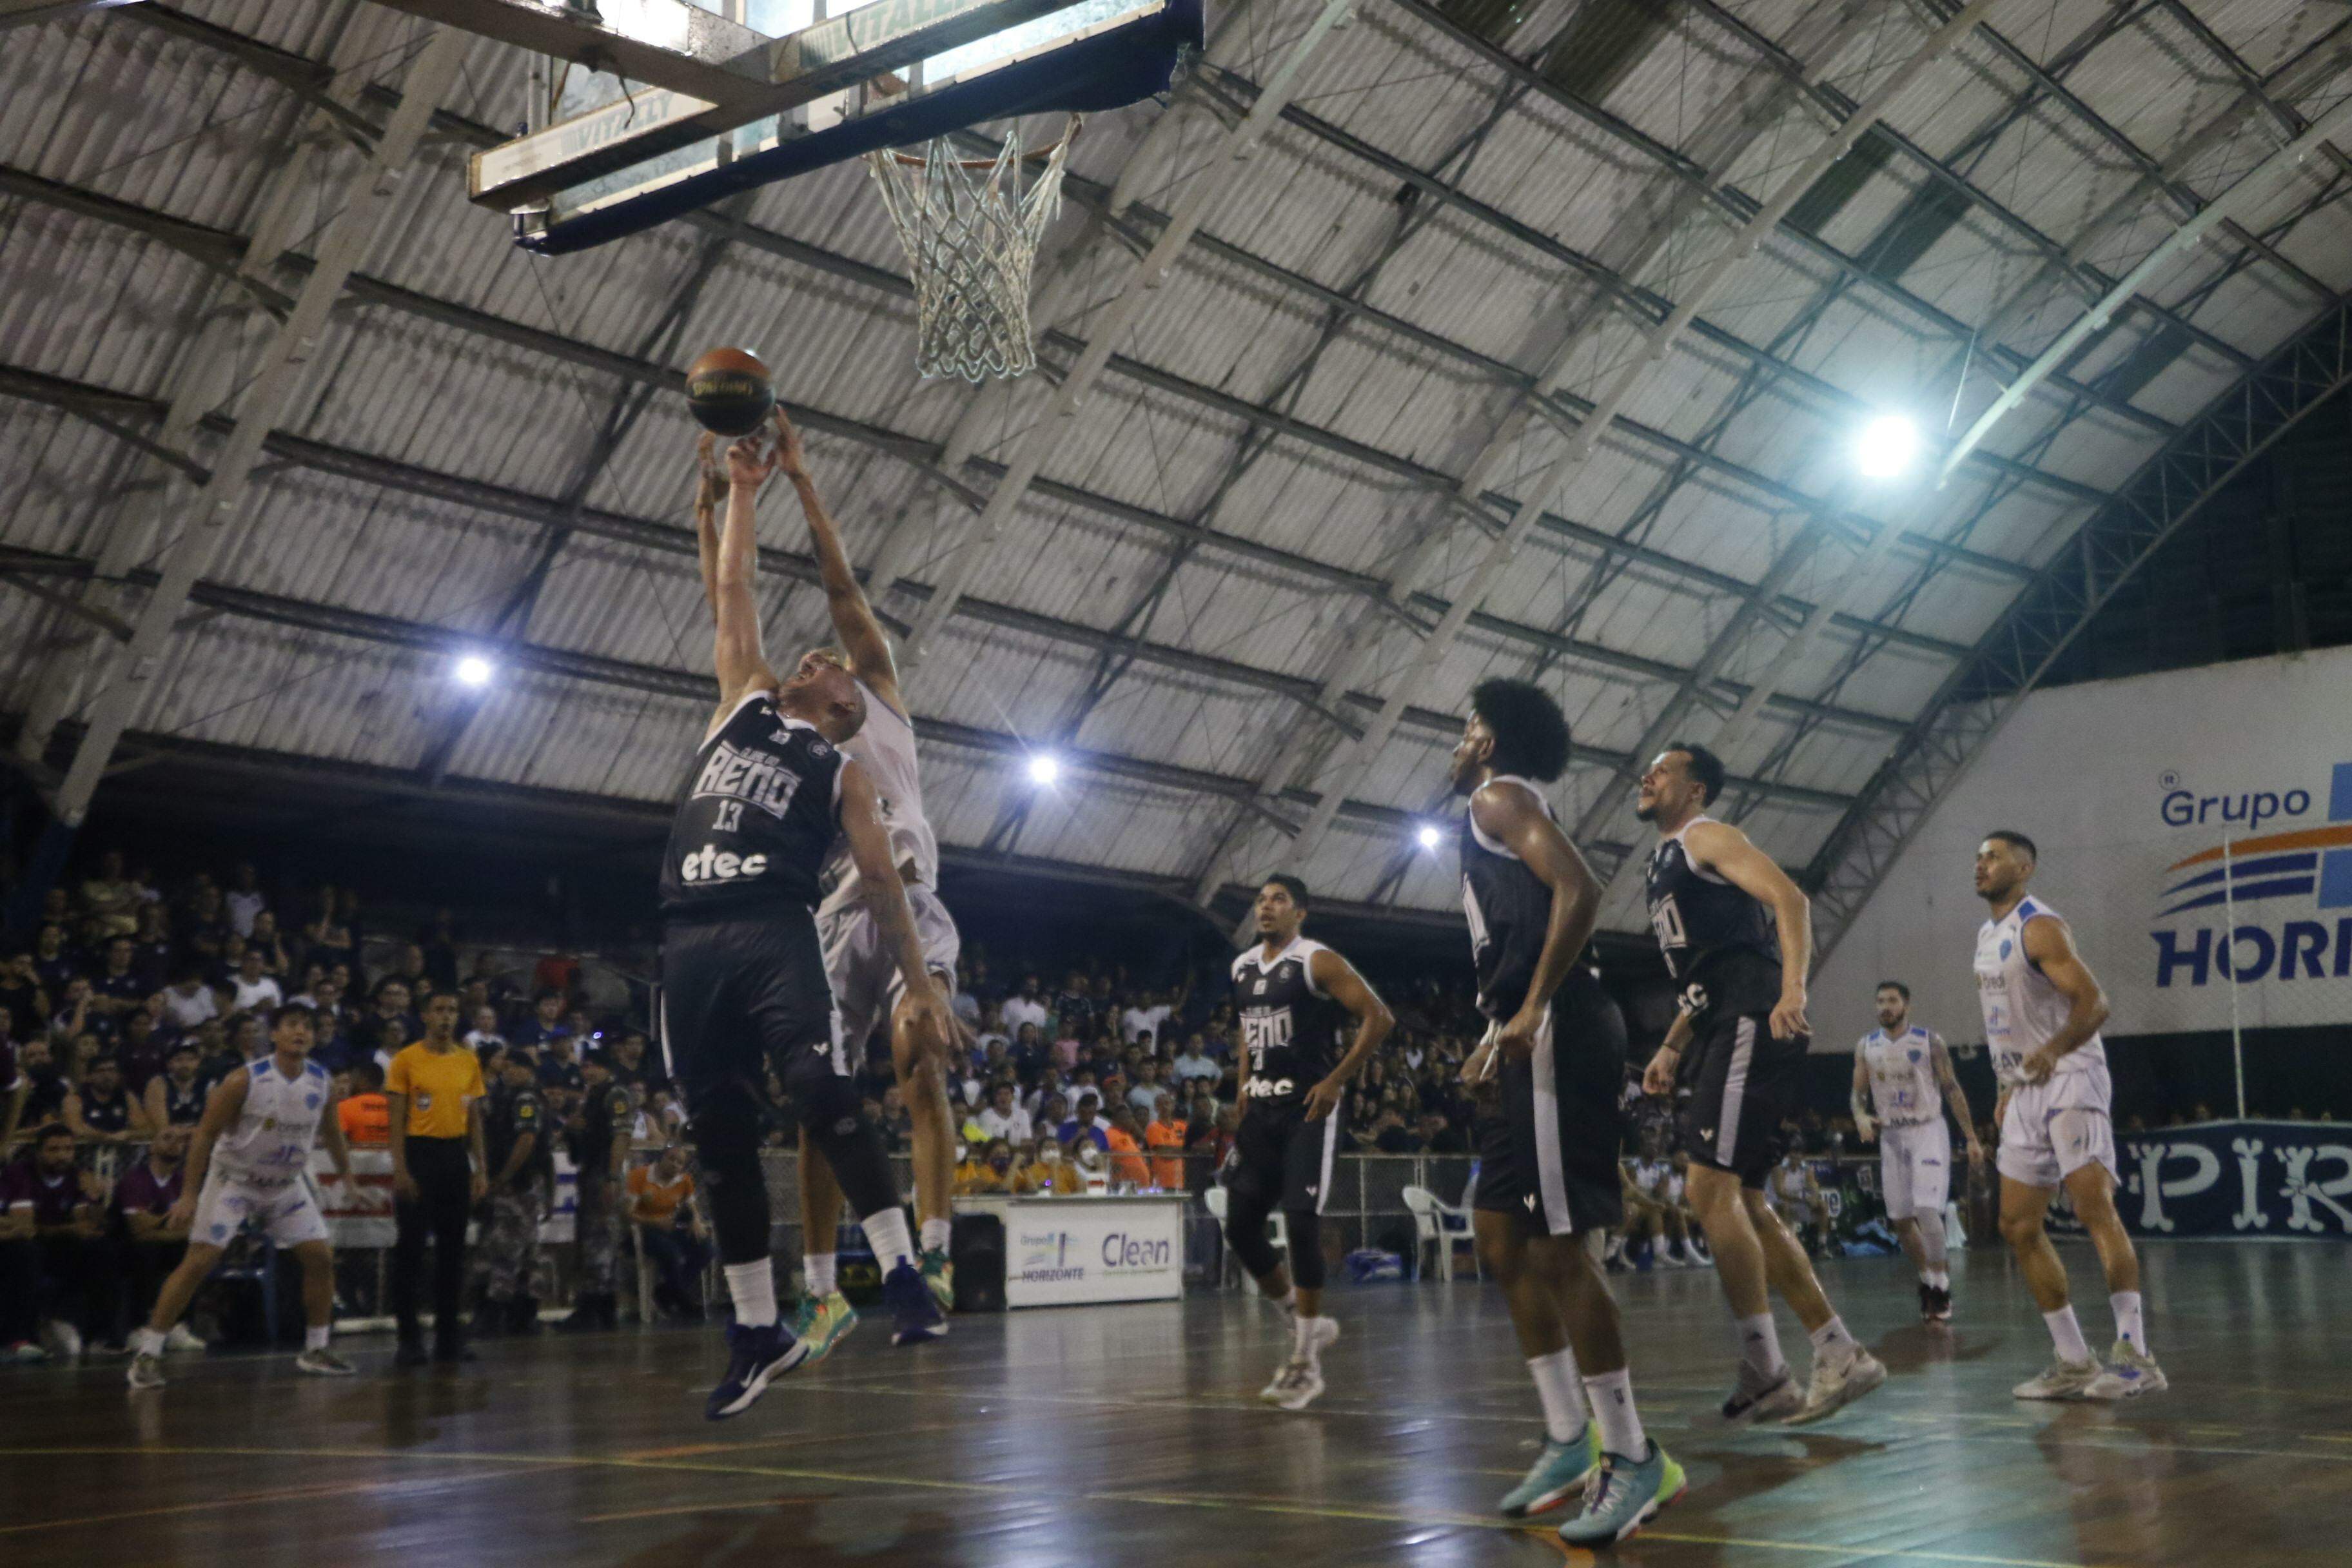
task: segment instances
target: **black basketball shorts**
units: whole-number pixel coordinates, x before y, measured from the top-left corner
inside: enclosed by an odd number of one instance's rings
[[[787,909],[755,919],[673,922],[664,931],[658,1016],[663,1053],[690,1115],[707,1110],[713,1096],[742,1092],[765,1104],[771,1071],[795,1100],[832,1079],[850,1073],[814,916],[805,910]]]
[[[1251,1198],[1285,1212],[1323,1212],[1335,1172],[1335,1157],[1343,1138],[1343,1112],[1336,1108],[1320,1121],[1307,1121],[1302,1104],[1277,1106],[1254,1101],[1244,1114],[1235,1135],[1234,1158],[1226,1173],[1224,1186],[1234,1197]]]
[[[1680,1112],[1680,1145],[1695,1163],[1736,1173],[1744,1187],[1761,1190],[1766,1176],[1783,1153],[1780,1122],[1798,1109],[1809,1036],[1777,1041],[1771,1033],[1769,1013],[1712,1014],[1696,1029],[1678,1072],[1678,1083],[1690,1093]]]
[[[1619,1104],[1628,1037],[1621,1012],[1596,979],[1578,973],[1556,993],[1534,1049],[1524,1061],[1503,1060],[1497,1068],[1500,1094],[1496,1114],[1480,1118],[1476,1128],[1480,1162],[1472,1205],[1476,1210],[1509,1215],[1530,1235],[1563,1236],[1614,1227],[1623,1222],[1619,1162],[1622,1130]]]

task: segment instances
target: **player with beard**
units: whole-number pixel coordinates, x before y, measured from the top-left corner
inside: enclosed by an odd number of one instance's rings
[[[1599,913],[1601,885],[1554,819],[1540,787],[1563,773],[1570,753],[1570,728],[1556,702],[1531,683],[1491,679],[1474,689],[1463,737],[1451,755],[1449,783],[1468,803],[1459,841],[1464,896],[1486,1034],[1465,1070],[1473,1084],[1496,1080],[1500,1112],[1483,1123],[1473,1226],[1482,1256],[1504,1289],[1521,1352],[1545,1412],[1546,1439],[1534,1467],[1499,1507],[1514,1518],[1559,1506],[1584,1485],[1580,1511],[1558,1531],[1569,1542],[1593,1547],[1626,1538],[1686,1489],[1685,1473],[1645,1431],[1633,1402],[1619,1312],[1594,1247],[1584,1242],[1622,1223],[1619,1100],[1628,1041],[1624,1023],[1587,949]]]
[[[1640,782],[1636,813],[1661,836],[1647,868],[1647,898],[1653,926],[1679,993],[1677,1016],[1643,1076],[1648,1093],[1670,1097],[1679,1085],[1691,1092],[1680,1120],[1682,1143],[1690,1159],[1686,1186],[1738,1324],[1741,1357],[1735,1390],[1721,1408],[1734,1421],[1783,1417],[1792,1425],[1816,1422],[1883,1384],[1886,1370],[1845,1328],[1818,1283],[1805,1251],[1767,1204],[1763,1184],[1781,1154],[1780,1127],[1796,1110],[1809,1036],[1804,1006],[1811,949],[1809,903],[1784,871],[1736,827],[1704,815],[1725,785],[1724,764],[1704,746],[1676,742],[1659,753]],[[1780,1351],[1768,1292],[1777,1290],[1807,1327],[1815,1351],[1810,1388],[1802,1393]]]

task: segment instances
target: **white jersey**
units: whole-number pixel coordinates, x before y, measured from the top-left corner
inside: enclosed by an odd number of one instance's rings
[[[1988,920],[1979,931],[1974,965],[1979,990],[1987,1041],[1999,1083],[2011,1089],[2025,1082],[2022,1067],[2025,1057],[2047,1044],[2062,1028],[2070,1012],[2070,1002],[2026,957],[2022,935],[2025,924],[2039,917],[2058,918],[2050,907],[2028,896],[2000,921]],[[2082,1047],[2057,1059],[2054,1077],[2105,1071],[2106,1065],[2102,1038],[2095,1032]]]
[[[916,735],[910,721],[887,704],[861,680],[856,685],[866,704],[866,719],[861,730],[843,750],[864,769],[876,790],[894,865],[901,868],[913,865],[913,883],[923,888],[937,888],[940,855],[935,835],[925,815],[916,752]],[[827,916],[858,902],[861,897],[857,873],[845,840],[836,843],[824,872],[824,896],[818,913]]]
[[[299,1077],[289,1079],[278,1068],[274,1055],[250,1061],[242,1070],[250,1078],[239,1117],[215,1143],[213,1159],[227,1176],[248,1183],[269,1184],[289,1182],[302,1175],[331,1089],[331,1076],[317,1061],[307,1061]]]
[[[1910,1126],[1939,1121],[1943,1114],[1942,1089],[1933,1068],[1932,1050],[1943,1043],[1933,1032],[1916,1025],[1891,1037],[1884,1029],[1874,1031],[1860,1040],[1856,1050],[1869,1076],[1873,1105],[1879,1121],[1889,1126]]]
[[[1679,1203],[1682,1195],[1681,1182],[1671,1163],[1664,1160],[1637,1160],[1632,1163],[1631,1173],[1636,1189],[1667,1204]]]

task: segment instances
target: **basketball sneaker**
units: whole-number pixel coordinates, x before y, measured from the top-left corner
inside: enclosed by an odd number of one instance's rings
[[[891,1342],[895,1345],[920,1343],[944,1336],[949,1329],[941,1310],[927,1280],[913,1264],[902,1262],[886,1276],[883,1289],[884,1304],[890,1309],[896,1321]]]
[[[2158,1364],[2128,1342],[2119,1339],[2113,1344],[2105,1365],[2082,1393],[2084,1398],[2096,1400],[2121,1400],[2166,1391],[2169,1383]]]
[[[1588,1420],[1578,1436],[1563,1444],[1546,1436],[1538,1456],[1519,1485],[1502,1498],[1498,1510],[1507,1518],[1517,1519],[1549,1511],[1565,1502],[1572,1491],[1585,1484],[1598,1468],[1601,1458],[1597,1425]]]
[[[26,1364],[41,1363],[48,1359],[48,1352],[39,1344],[29,1341],[17,1341],[7,1345],[4,1355],[0,1355],[0,1360]]]
[[[79,1331],[74,1324],[61,1320],[53,1320],[46,1327],[46,1337],[48,1347],[56,1358],[68,1363],[77,1362],[81,1358],[84,1347]]]
[[[330,1348],[324,1346],[314,1349],[307,1349],[296,1359],[295,1365],[298,1371],[310,1375],[340,1377],[355,1375],[355,1367]]]
[[[727,1374],[709,1394],[706,1408],[707,1418],[715,1421],[735,1416],[756,1402],[772,1378],[797,1364],[799,1345],[788,1327],[779,1322],[753,1327],[732,1323],[725,1332],[730,1358]]]
[[[1937,1322],[1949,1322],[1952,1318],[1952,1297],[1948,1287],[1937,1286],[1929,1288],[1932,1299],[1928,1304],[1929,1321]]]
[[[173,1325],[165,1337],[164,1348],[167,1352],[203,1353],[207,1348],[206,1342],[194,1333],[183,1321]]]
[[[1817,1352],[1812,1369],[1811,1384],[1802,1407],[1785,1420],[1785,1425],[1807,1425],[1820,1421],[1883,1385],[1887,1376],[1885,1366],[1866,1350],[1857,1348],[1854,1354],[1841,1363],[1833,1363]]]
[[[1295,1356],[1285,1363],[1261,1395],[1265,1402],[1287,1411],[1301,1411],[1323,1392],[1326,1385],[1317,1362]]]
[[[919,1261],[922,1279],[941,1312],[952,1311],[954,1303],[953,1268],[947,1250],[942,1248],[923,1250]]]
[[[1745,1361],[1740,1363],[1734,1392],[1719,1406],[1725,1420],[1737,1423],[1782,1420],[1801,1410],[1806,1399],[1790,1369],[1784,1365],[1775,1378],[1768,1378]]]
[[[2101,1369],[2095,1361],[2088,1360],[2075,1363],[2058,1357],[2040,1374],[2015,1386],[2012,1393],[2014,1398],[2029,1400],[2072,1400],[2084,1397],[2091,1386],[2100,1376]]]
[[[1917,1297],[1922,1322],[1932,1322],[1937,1321],[1935,1313],[1935,1287],[1922,1280],[1917,1287]]]
[[[821,1300],[804,1295],[797,1310],[792,1330],[804,1351],[800,1365],[812,1366],[824,1360],[856,1326],[859,1316],[845,1296],[836,1290]]]
[[[127,1370],[126,1380],[129,1387],[135,1389],[156,1389],[163,1387],[166,1383],[160,1356],[143,1352],[135,1355]]]
[[[1604,1453],[1580,1514],[1559,1528],[1559,1539],[1572,1545],[1603,1546],[1627,1539],[1687,1489],[1685,1470],[1653,1439],[1647,1443],[1647,1453],[1638,1459]]]

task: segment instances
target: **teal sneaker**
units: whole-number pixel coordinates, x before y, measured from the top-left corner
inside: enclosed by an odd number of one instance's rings
[[[1561,1506],[1572,1492],[1583,1485],[1600,1463],[1601,1453],[1597,1426],[1589,1420],[1578,1436],[1563,1443],[1545,1438],[1540,1453],[1519,1485],[1503,1498],[1498,1510],[1507,1518],[1517,1519],[1546,1512]]]
[[[859,1316],[845,1296],[836,1291],[821,1300],[804,1295],[792,1325],[794,1337],[806,1350],[797,1364],[809,1367],[823,1360],[855,1328]]]
[[[953,1268],[948,1254],[944,1249],[929,1249],[923,1252],[920,1258],[920,1276],[941,1313],[951,1311],[954,1306]]]
[[[1581,1513],[1559,1528],[1558,1536],[1564,1542],[1587,1546],[1603,1546],[1627,1539],[1686,1489],[1687,1480],[1683,1468],[1652,1438],[1646,1455],[1638,1460],[1605,1452],[1601,1458],[1599,1474],[1588,1490]]]

